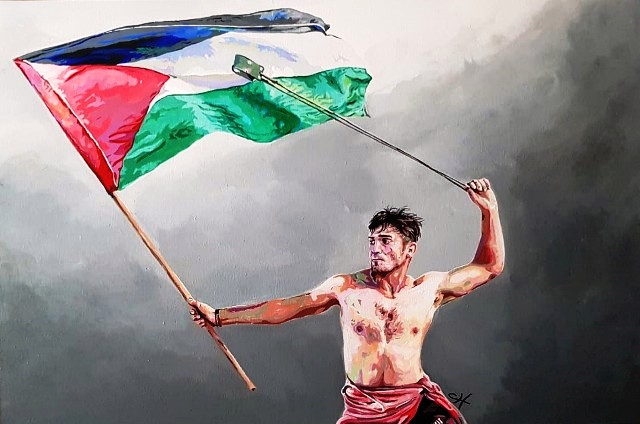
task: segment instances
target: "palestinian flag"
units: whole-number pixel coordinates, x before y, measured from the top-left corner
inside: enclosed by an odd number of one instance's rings
[[[278,80],[281,84],[343,116],[365,116],[364,95],[371,78],[364,69],[349,62],[342,41],[325,33],[329,26],[317,17],[290,9],[279,9],[244,15],[223,15],[189,20],[156,22],[124,27],[31,53],[14,60],[39,94],[76,148],[109,193],[123,188],[211,132],[225,131],[256,142],[265,143],[331,119],[314,109],[259,81],[250,82],[232,72],[235,55],[241,54],[264,66],[265,74]]]

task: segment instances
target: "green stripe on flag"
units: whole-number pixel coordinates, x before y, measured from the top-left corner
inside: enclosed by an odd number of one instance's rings
[[[258,80],[245,85],[197,94],[167,96],[156,102],[146,116],[130,150],[125,157],[120,175],[119,190],[186,148],[202,137],[215,131],[225,131],[261,143],[268,143],[285,135],[331,120],[326,115],[279,91]],[[364,68],[345,67],[324,71],[310,76],[277,78],[280,83],[299,94],[343,116],[365,116],[364,102],[365,92],[371,78]]]

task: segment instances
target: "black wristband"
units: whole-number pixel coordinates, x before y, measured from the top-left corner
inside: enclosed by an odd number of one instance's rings
[[[213,325],[216,327],[221,327],[220,314],[219,316],[220,310],[216,308],[215,310],[214,308],[214,320]]]

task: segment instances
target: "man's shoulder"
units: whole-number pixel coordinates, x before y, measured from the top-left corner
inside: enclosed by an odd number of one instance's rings
[[[330,277],[325,281],[324,285],[333,287],[336,291],[343,291],[347,289],[352,289],[362,287],[369,287],[374,284],[374,283],[370,274],[370,270],[365,269],[363,270],[347,273],[336,274]]]
[[[355,274],[341,273],[339,274],[335,274],[328,278],[328,280],[336,282],[347,282],[353,280]]]
[[[319,291],[324,292],[329,292],[338,293],[344,290],[351,284],[353,277],[351,274],[336,274],[326,279],[324,282],[323,282],[315,289],[312,291],[317,292]]]

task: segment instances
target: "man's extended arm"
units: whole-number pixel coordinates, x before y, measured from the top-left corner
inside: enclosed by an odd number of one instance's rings
[[[192,318],[199,326],[203,327],[207,325],[201,314],[211,324],[219,323],[219,325],[246,324],[280,324],[290,320],[316,314],[320,314],[338,303],[336,295],[338,290],[343,286],[345,279],[341,276],[335,276],[330,278],[310,292],[289,298],[275,299],[251,305],[247,305],[218,309],[216,319],[216,310],[208,305],[194,300],[189,302],[192,307],[191,312]]]
[[[500,274],[504,268],[505,256],[505,249],[497,202],[488,179],[472,180],[469,186],[468,194],[472,201],[481,209],[482,221],[481,238],[474,259],[468,264],[450,271],[440,285],[440,292],[443,297],[443,304],[466,294]]]

